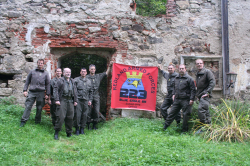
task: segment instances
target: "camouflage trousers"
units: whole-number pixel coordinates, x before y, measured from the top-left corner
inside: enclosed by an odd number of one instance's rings
[[[191,115],[192,109],[192,105],[189,104],[190,100],[188,99],[175,99],[175,100],[172,107],[166,120],[165,119],[165,123],[167,126],[171,126],[170,125],[173,121],[175,117],[180,111],[182,108],[183,116],[183,122],[182,131],[188,131],[188,124],[189,116]]]
[[[88,100],[83,99],[79,99],[78,97],[78,103],[75,109],[74,124],[75,127],[78,127],[85,128],[87,121],[89,107],[88,104]]]
[[[73,121],[74,113],[74,109],[73,100],[69,99],[62,98],[61,102],[60,100],[60,105],[57,105],[56,112],[56,121],[54,129],[57,131],[60,131],[64,122],[65,122],[66,133],[72,133]]]
[[[168,110],[173,103],[173,102],[172,98],[170,98],[166,97],[163,102],[160,109],[161,113],[162,117],[163,115],[164,120],[166,120],[168,116]],[[179,112],[175,117],[176,122],[179,123],[181,120],[181,113],[179,110]]]
[[[206,98],[200,98],[199,102],[198,111],[198,116],[200,120],[200,122],[206,124],[210,124],[211,122],[211,118],[210,114],[209,109],[210,98],[208,97],[204,97]]]

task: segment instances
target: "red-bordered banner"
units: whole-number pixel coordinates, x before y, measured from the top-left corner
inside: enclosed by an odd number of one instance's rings
[[[138,66],[132,66],[114,63],[113,65],[112,78],[112,88],[111,103],[111,107],[117,109],[135,109],[140,110],[155,111],[156,105],[157,82],[158,76],[158,67]]]

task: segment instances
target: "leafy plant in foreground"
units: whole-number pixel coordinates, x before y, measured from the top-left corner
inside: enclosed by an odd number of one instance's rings
[[[15,104],[16,100],[17,99],[13,96],[8,96],[10,97],[5,97],[1,99],[0,100],[0,104],[7,105],[11,105]]]
[[[202,124],[202,128],[204,132],[205,131],[203,136],[209,141],[217,141],[234,142],[236,141],[241,142],[248,141],[250,137],[250,131],[249,126],[250,120],[249,116],[250,112],[250,107],[245,107],[246,104],[242,102],[238,101],[229,101],[221,100],[224,102],[218,106],[214,108],[214,112],[212,118],[212,123],[211,125],[207,124]]]

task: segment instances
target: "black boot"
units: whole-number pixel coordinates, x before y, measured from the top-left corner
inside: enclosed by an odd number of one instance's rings
[[[163,129],[164,130],[165,130],[170,126],[165,123]]]
[[[176,121],[178,129],[179,128],[182,127],[180,125],[180,121]]]
[[[184,126],[186,127],[182,127],[182,131],[180,132],[184,133],[187,133],[188,131],[188,126]]]
[[[71,137],[73,135],[71,133],[67,133],[67,137]],[[79,132],[79,131],[78,130],[78,132]]]
[[[87,123],[87,126],[88,130],[91,130],[90,125],[90,123]]]
[[[75,135],[76,134],[78,137],[79,133],[79,127],[76,127]]]
[[[54,138],[55,140],[59,140],[58,135],[59,131],[55,130]]]
[[[97,126],[97,122],[94,122],[93,125],[93,130],[97,130],[98,129]]]
[[[24,127],[25,123],[26,122],[21,122],[20,127]]]
[[[81,127],[80,130],[80,134],[84,134],[84,128]]]

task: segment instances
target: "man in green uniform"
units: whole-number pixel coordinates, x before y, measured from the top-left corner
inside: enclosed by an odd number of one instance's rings
[[[188,130],[188,120],[192,110],[192,106],[195,98],[195,94],[196,90],[195,89],[195,85],[193,80],[191,76],[190,76],[186,73],[186,69],[185,65],[180,65],[179,68],[179,73],[176,77],[174,83],[173,98],[174,103],[165,122],[164,129],[165,130],[168,128],[173,121],[175,117],[179,112],[182,108],[183,114],[183,121],[182,132],[187,132]]]
[[[85,126],[86,126],[88,113],[89,105],[91,105],[92,99],[92,91],[91,84],[90,80],[86,78],[87,73],[87,69],[86,68],[82,68],[80,72],[81,76],[77,77],[74,79],[75,83],[75,86],[77,90],[77,93],[78,103],[76,107],[74,119],[74,123],[76,128],[76,135],[83,134],[84,134],[84,130]],[[80,131],[79,129],[80,127]]]
[[[56,85],[59,78],[61,78],[62,72],[61,68],[58,68],[55,70],[56,74],[55,78],[53,78],[50,82],[50,92],[51,92],[49,97],[50,111],[51,116],[52,120],[53,127],[54,125],[55,127],[56,115],[56,106],[54,97],[54,93],[53,93],[55,85]]]
[[[65,127],[66,129],[67,137],[71,137],[73,122],[74,112],[74,108],[77,104],[77,94],[76,89],[74,85],[74,80],[70,78],[71,76],[71,69],[67,68],[66,67],[63,71],[63,73],[64,77],[58,79],[56,86],[53,88],[55,89],[54,94],[55,102],[57,106],[56,113],[56,119],[55,128],[54,126],[55,132],[54,139],[58,140],[58,134],[61,129],[64,122],[65,120]]]
[[[50,87],[49,89],[50,83],[49,85],[50,80],[48,72],[44,70],[44,60],[40,58],[37,62],[38,67],[30,72],[27,77],[23,91],[23,93],[26,98],[25,105],[25,109],[21,119],[21,122],[20,127],[24,127],[24,126],[26,122],[29,118],[31,112],[31,108],[36,100],[36,110],[35,123],[38,124],[41,122],[41,117],[42,107],[43,107],[45,103],[45,99],[48,99],[48,97],[50,93]],[[29,86],[29,92],[28,94],[27,90]],[[46,90],[46,94],[45,96],[45,92]]]
[[[165,121],[168,115],[168,108],[173,104],[173,100],[172,98],[173,94],[172,94],[174,87],[174,82],[175,78],[178,74],[175,72],[175,68],[171,63],[168,67],[168,73],[163,70],[161,65],[158,65],[158,67],[162,73],[164,78],[167,80],[167,87],[168,93],[165,98],[162,104],[160,109],[162,115],[163,117]],[[181,119],[181,112],[180,112],[176,115],[175,119],[178,125],[180,123]]]
[[[196,62],[196,66],[198,70],[198,71],[196,75],[196,84],[197,88],[196,97],[197,97],[199,101],[198,112],[198,116],[200,120],[201,123],[205,124],[209,124],[211,123],[211,119],[209,111],[209,105],[210,99],[212,96],[212,91],[215,85],[215,79],[213,73],[209,70],[204,67],[204,63],[201,59],[197,59]]]
[[[96,69],[95,65],[91,64],[89,67],[90,74],[85,77],[91,81],[91,82],[93,93],[93,97],[92,104],[93,108],[91,110],[91,108],[89,109],[88,118],[88,130],[89,128],[89,124],[91,123],[91,119],[93,119],[93,129],[97,130],[97,124],[99,120],[100,101],[100,98],[98,90],[99,90],[100,83],[103,78],[110,73],[110,67],[112,66],[113,62],[111,62],[106,72],[100,73],[99,74],[95,74]]]

